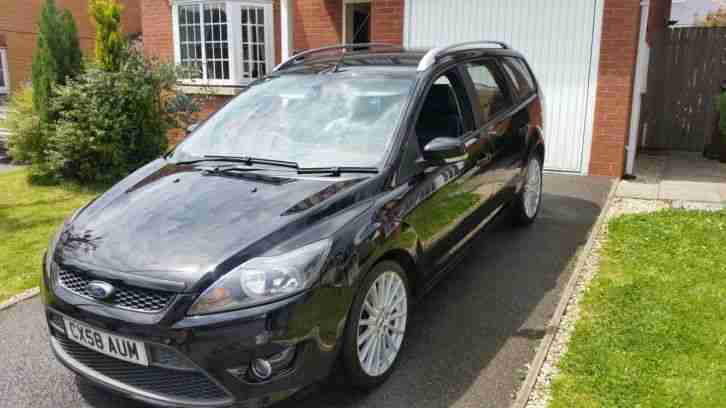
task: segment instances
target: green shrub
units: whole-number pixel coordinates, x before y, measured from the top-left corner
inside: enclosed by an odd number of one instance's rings
[[[168,100],[175,95],[176,71],[173,65],[146,60],[139,51],[127,50],[117,73],[93,67],[66,85],[55,87],[54,110],[59,118],[54,132],[49,137],[47,150],[48,154],[47,176],[86,183],[108,183],[117,181],[144,164],[160,156],[167,148],[166,131],[176,124],[167,111]]]
[[[96,61],[102,69],[110,71],[118,71],[124,51],[125,43],[121,28],[121,17],[122,7],[114,0],[91,0],[89,8],[89,13],[96,28],[95,45],[95,51]]]
[[[29,163],[39,159],[42,155],[45,147],[43,133],[43,127],[33,105],[33,89],[29,86],[25,86],[13,93],[9,103],[7,116],[1,126],[9,130],[8,145],[9,153],[14,162],[23,163]]]
[[[43,123],[52,122],[54,118],[50,117],[51,93],[55,84],[65,84],[67,79],[75,76],[82,70],[82,54],[80,48],[77,28],[70,12],[66,9],[60,15],[53,0],[47,0],[41,11],[38,27],[37,49],[33,59],[31,76],[33,85],[33,101],[35,109]]]
[[[719,119],[719,126],[722,139],[726,139],[726,92],[717,96],[716,100],[717,110],[720,114]],[[723,141],[726,143],[726,140]]]

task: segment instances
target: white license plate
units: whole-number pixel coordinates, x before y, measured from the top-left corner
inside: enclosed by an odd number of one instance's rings
[[[114,335],[101,331],[78,321],[64,317],[64,321],[67,335],[70,339],[88,348],[112,357],[129,362],[141,365],[148,366],[148,360],[145,347],[143,342],[136,341],[119,336]]]

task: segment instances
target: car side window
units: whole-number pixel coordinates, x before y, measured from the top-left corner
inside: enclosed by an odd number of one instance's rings
[[[536,86],[532,75],[529,69],[521,59],[512,57],[504,57],[502,63],[504,69],[511,79],[517,91],[520,100],[528,97],[536,91]]]
[[[497,74],[496,63],[492,60],[486,60],[466,64],[465,69],[472,81],[478,100],[482,123],[485,123],[501,112],[509,108],[511,104],[505,92],[505,81]]]
[[[473,128],[473,116],[471,110],[471,105],[468,100],[463,82],[454,70],[450,70],[438,77],[430,87],[424,101],[416,123],[415,129],[420,148],[423,149],[429,142],[438,137],[460,137]]]

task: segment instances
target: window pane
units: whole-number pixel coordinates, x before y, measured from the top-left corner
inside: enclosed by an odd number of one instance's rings
[[[502,92],[502,87],[500,86],[496,77],[496,69],[493,61],[488,61],[467,64],[466,69],[474,85],[478,98],[482,119],[485,122],[509,106],[506,98]]]
[[[250,6],[241,6],[242,20],[242,53],[241,57],[243,65],[245,76],[255,79],[264,76],[266,73],[267,56],[265,50],[265,11],[264,7]]]
[[[196,69],[201,62],[200,55],[197,51],[201,45],[199,31],[201,27],[194,21],[198,21],[199,13],[199,7],[196,5],[190,5],[188,6],[179,6],[178,11],[178,22],[180,59],[180,63],[187,68],[187,76],[191,78],[198,76]]]
[[[533,93],[536,88],[533,77],[523,61],[517,58],[506,57],[503,62],[505,69],[510,76],[518,91],[519,96],[523,98],[527,97]]]

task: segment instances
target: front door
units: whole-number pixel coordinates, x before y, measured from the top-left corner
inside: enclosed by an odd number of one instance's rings
[[[371,4],[369,0],[344,0],[343,7],[343,30],[345,37],[345,43],[349,44],[366,43],[370,43]]]
[[[411,182],[412,189],[407,196],[411,211],[404,216],[404,221],[416,231],[423,251],[425,270],[428,280],[435,273],[441,271],[478,228],[486,216],[484,209],[493,192],[481,170],[491,155],[491,150],[486,140],[479,137],[476,129],[472,106],[460,69],[454,68],[440,75],[429,88],[415,126],[415,132],[410,141],[420,153],[429,142],[440,137],[459,138],[465,146],[467,154],[466,160],[437,167],[425,167]]]

